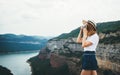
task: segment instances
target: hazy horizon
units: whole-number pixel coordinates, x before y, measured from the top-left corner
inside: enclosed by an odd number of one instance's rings
[[[95,21],[96,23],[101,22],[115,21],[120,20],[120,8],[119,10],[120,4],[120,0],[90,0],[92,1],[84,0],[33,0],[4,0],[0,1],[0,34],[11,33],[19,35],[21,34],[28,35],[48,36],[57,36],[63,33],[68,33],[72,30],[75,29],[81,25],[82,25],[81,21],[83,20],[81,19],[87,19],[85,20],[91,19]]]

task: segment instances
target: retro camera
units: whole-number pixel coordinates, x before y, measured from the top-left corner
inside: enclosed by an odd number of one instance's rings
[[[86,25],[82,25],[81,27],[82,29],[88,27]]]

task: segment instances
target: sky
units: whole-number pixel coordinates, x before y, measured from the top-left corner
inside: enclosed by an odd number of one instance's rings
[[[77,28],[81,25],[82,25],[82,20],[93,20],[98,23],[99,22],[103,22],[120,20],[120,0],[0,0],[0,34],[10,33],[17,34],[33,35],[46,36],[57,36],[63,33],[68,33],[73,30]]]

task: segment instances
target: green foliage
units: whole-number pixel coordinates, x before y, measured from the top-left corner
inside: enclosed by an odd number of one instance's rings
[[[116,33],[114,32],[120,31],[120,21],[112,21],[114,22],[109,22],[97,23],[97,32],[99,33],[103,33],[107,34],[111,32]],[[69,33],[63,34],[59,35],[61,36],[55,37],[55,39],[65,39],[73,37],[77,37],[80,30],[80,28],[78,28],[74,30]],[[100,43],[106,43],[104,44],[112,43],[116,43],[120,42],[119,37],[120,36],[116,37],[111,37],[105,38],[101,40],[100,39]]]
[[[114,22],[109,22],[97,23],[97,29],[98,33],[102,33],[100,32],[104,33],[108,33],[113,32],[120,31],[120,21],[112,21]],[[69,33],[62,34],[55,38],[58,39],[66,39],[72,37],[77,37],[80,30],[79,26],[78,28],[74,30]]]
[[[66,39],[70,37],[76,37],[78,34],[80,30],[79,29],[81,28],[78,28],[74,30],[69,33],[64,33],[57,37],[54,38],[58,39]]]
[[[104,33],[108,33],[113,32],[120,31],[120,21],[116,21],[112,22],[107,22],[101,23],[97,23],[97,27],[99,34],[100,32]]]

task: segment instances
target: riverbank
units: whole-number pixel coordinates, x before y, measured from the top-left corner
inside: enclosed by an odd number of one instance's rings
[[[5,54],[13,54],[26,53],[32,53],[36,52],[34,53],[41,51],[39,50],[35,50],[29,51],[30,50],[26,51],[20,51],[8,52],[4,52],[0,53],[0,55]]]

